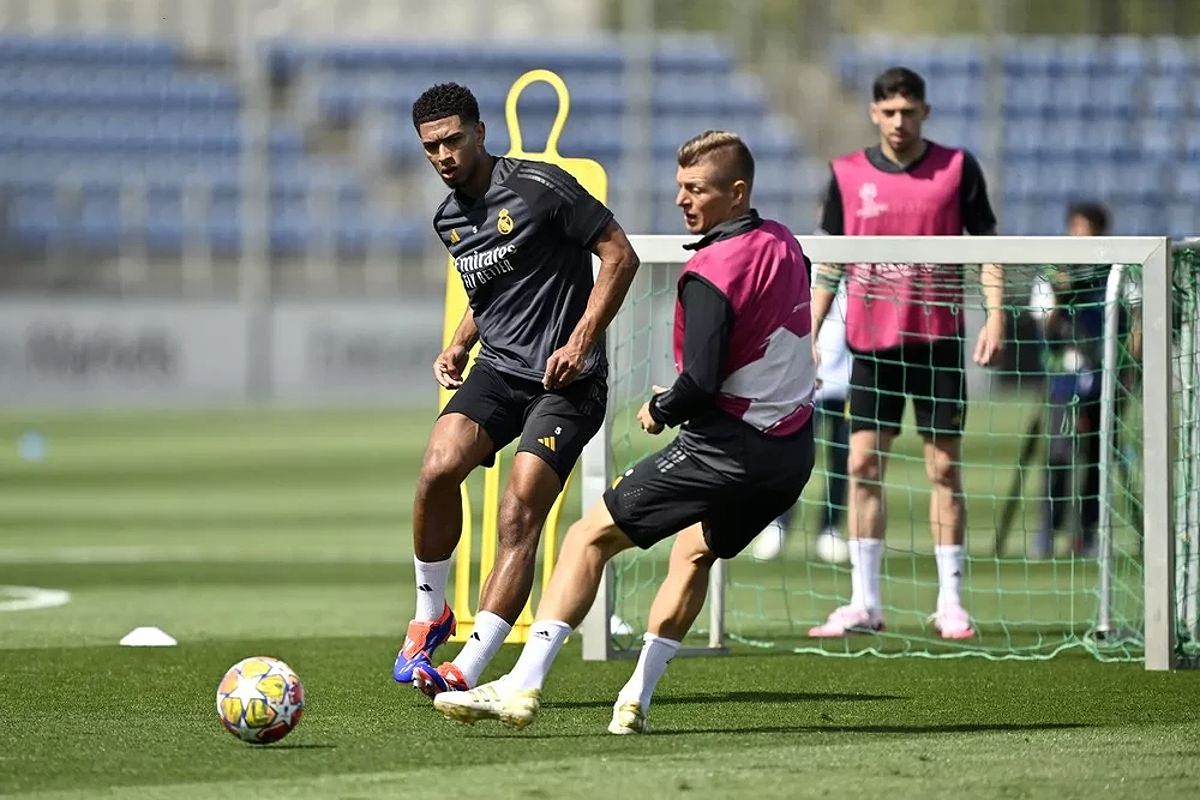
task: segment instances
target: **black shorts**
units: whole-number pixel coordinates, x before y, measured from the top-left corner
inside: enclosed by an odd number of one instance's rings
[[[440,414],[460,413],[481,426],[492,440],[494,450],[483,462],[486,467],[494,464],[495,454],[520,436],[518,452],[531,452],[550,465],[564,484],[586,444],[600,428],[605,418],[607,397],[606,373],[601,372],[580,378],[562,389],[546,390],[540,382],[504,374],[484,363],[477,362]]]
[[[961,435],[965,424],[967,395],[962,343],[956,339],[943,339],[931,343],[911,344],[886,350],[853,353],[849,398],[850,427],[852,432],[862,430],[888,430],[899,433],[907,397],[912,397],[917,430],[925,438]]]
[[[731,558],[747,546],[765,526],[796,503],[813,468],[813,434],[811,421],[795,434],[784,438],[771,438],[730,417],[728,422],[743,429],[730,442],[705,440],[701,434],[686,430],[665,448],[637,463],[616,479],[604,495],[604,501],[616,524],[636,545],[644,549],[696,523],[702,523],[705,541],[711,551],[720,558]],[[711,450],[720,450],[719,458],[710,457]]]

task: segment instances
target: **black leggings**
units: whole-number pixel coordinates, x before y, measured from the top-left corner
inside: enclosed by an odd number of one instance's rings
[[[1080,501],[1079,523],[1084,544],[1090,546],[1094,537],[1099,516],[1099,469],[1101,438],[1099,429],[1101,405],[1099,399],[1089,399],[1075,406],[1060,403],[1053,405],[1051,411],[1045,486],[1045,501],[1042,524],[1044,530],[1051,533],[1062,528],[1077,489],[1073,479],[1077,479],[1077,469],[1082,472],[1082,487],[1078,489]]]

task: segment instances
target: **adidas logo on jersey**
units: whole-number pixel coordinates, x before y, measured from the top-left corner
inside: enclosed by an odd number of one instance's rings
[[[551,451],[556,452],[556,436],[541,437],[537,441]]]

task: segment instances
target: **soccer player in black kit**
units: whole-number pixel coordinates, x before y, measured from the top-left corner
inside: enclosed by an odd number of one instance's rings
[[[611,212],[562,169],[546,163],[489,155],[477,101],[467,88],[453,83],[431,86],[412,106],[413,121],[428,159],[451,191],[434,215],[434,228],[453,258],[470,303],[450,343],[432,364],[437,383],[456,392],[436,420],[424,457],[414,504],[413,524],[417,609],[392,672],[396,681],[412,684],[428,696],[472,688],[506,637],[531,593],[540,528],[587,441],[599,430],[606,412],[607,372],[603,333],[621,304],[640,262]],[[455,630],[455,616],[444,598],[451,558],[462,529],[461,483],[475,467],[493,464],[495,453],[516,439],[520,442],[499,507],[497,563],[482,588],[473,634],[454,660],[433,668],[431,655]],[[463,379],[470,349],[478,342],[481,348],[469,375]],[[593,283],[592,253],[600,257],[600,272]]]

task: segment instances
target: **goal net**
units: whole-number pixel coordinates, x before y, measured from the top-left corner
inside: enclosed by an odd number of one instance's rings
[[[968,391],[961,459],[966,511],[966,539],[962,597],[978,635],[965,641],[944,641],[929,620],[938,593],[923,442],[915,429],[910,400],[883,479],[887,535],[880,587],[887,631],[838,639],[809,639],[808,630],[851,597],[851,571],[845,557],[849,502],[843,490],[846,406],[835,390],[824,396],[816,420],[817,462],[812,478],[788,520],[780,548],[753,547],[714,570],[707,613],[701,615],[688,644],[705,650],[739,645],[835,655],[981,656],[999,659],[1042,659],[1076,648],[1102,659],[1151,661],[1149,649],[1157,646],[1172,661],[1195,652],[1197,637],[1200,409],[1197,399],[1197,253],[1156,238],[921,237],[907,238],[800,237],[813,263],[874,263],[873,303],[896,302],[889,273],[920,268],[945,290],[962,285],[961,302],[949,290],[945,303],[964,318],[962,339]],[[684,237],[633,237],[644,265],[609,333],[610,409],[608,422],[584,456],[584,505],[594,503],[614,476],[668,440],[641,433],[634,415],[655,384],[668,386],[674,377],[671,330]],[[650,550],[627,553],[614,562],[584,630],[585,658],[610,658],[638,648],[651,600],[666,571],[670,540]],[[1003,360],[994,368],[975,367],[970,356],[984,319],[980,263],[1004,265],[1006,336]]]

